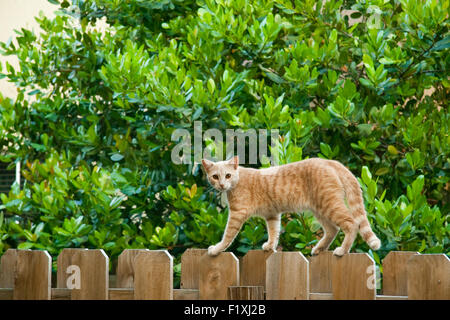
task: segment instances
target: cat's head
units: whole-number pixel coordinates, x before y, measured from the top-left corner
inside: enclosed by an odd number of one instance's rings
[[[216,190],[221,191],[227,191],[233,188],[237,183],[239,179],[239,159],[237,155],[231,159],[226,161],[221,161],[215,162],[205,159],[202,160],[202,164],[204,168],[210,183]]]

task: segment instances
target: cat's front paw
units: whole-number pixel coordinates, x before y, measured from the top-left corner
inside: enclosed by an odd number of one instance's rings
[[[339,257],[344,255],[345,253],[344,249],[342,247],[338,247],[333,251],[333,255],[338,256],[339,256]]]
[[[276,249],[277,248],[274,248],[273,244],[269,243],[270,242],[266,242],[262,245],[262,249],[265,251],[274,251],[275,253]]]
[[[317,255],[323,251],[324,251],[324,248],[317,246],[316,246],[312,249],[311,254],[312,256]]]
[[[208,255],[211,256],[216,256],[221,252],[217,247],[216,245],[213,245],[208,248]]]

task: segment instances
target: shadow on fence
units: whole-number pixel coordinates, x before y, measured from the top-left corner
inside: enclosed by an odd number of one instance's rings
[[[383,295],[377,295],[377,276],[373,259],[368,254],[352,253],[339,257],[334,257],[330,251],[308,259],[299,252],[283,252],[269,253],[258,250],[251,250],[239,261],[233,253],[225,252],[215,257],[208,256],[205,249],[189,249],[181,256],[181,289],[173,289],[173,257],[165,250],[132,249],[123,251],[118,259],[115,288],[109,285],[109,259],[102,249],[64,249],[58,257],[56,289],[51,287],[51,256],[45,251],[8,249],[0,260],[0,300],[22,299],[65,300],[104,299],[119,300],[140,299],[163,300],[212,300],[216,299],[251,300],[281,300],[310,299],[314,300],[345,299],[371,300],[394,299],[450,299],[450,259],[444,254],[419,254],[415,252],[390,252],[383,261]]]

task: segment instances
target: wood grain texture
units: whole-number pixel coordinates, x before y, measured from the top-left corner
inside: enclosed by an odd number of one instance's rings
[[[264,286],[232,286],[228,287],[228,299],[231,300],[264,300]]]
[[[383,270],[383,275],[382,279],[383,283],[383,295],[392,296],[408,296],[407,283],[407,266],[408,260],[414,255],[419,253],[411,251],[392,251],[382,260]]]
[[[57,288],[67,288],[67,280],[71,277],[70,279],[74,279],[75,274],[73,270],[71,271],[69,267],[74,266],[78,267],[80,272],[80,284],[79,288],[72,288],[71,297],[72,300],[107,300],[109,296],[108,292],[109,286],[109,258],[102,249],[95,249],[91,250],[79,248],[81,249],[66,248],[62,250],[57,260],[58,265],[57,272]]]
[[[194,249],[188,249],[182,254],[181,259],[181,270],[180,289],[199,289],[199,274],[200,266],[199,268],[200,259],[202,255],[207,253],[207,249],[198,249],[192,248]]]
[[[267,259],[266,266],[266,300],[309,300],[309,261],[299,252],[275,252]]]
[[[142,252],[137,255],[135,259],[135,264],[134,268],[135,272],[134,281],[134,298],[137,300],[173,300],[173,259],[167,250],[153,250],[155,251]]]
[[[226,300],[228,296],[228,286],[237,286],[239,283],[239,261],[233,253],[229,252],[222,252],[217,256],[213,257],[206,254],[202,256],[200,260],[199,295],[199,300]]]
[[[0,300],[13,300],[13,288],[0,288]]]
[[[0,288],[14,288],[14,282],[15,272],[17,257],[17,251],[19,250],[13,249],[9,249],[1,256],[0,263]]]
[[[375,262],[367,253],[350,253],[340,257],[333,256],[332,261],[332,288],[333,298],[337,300],[374,300],[376,297],[376,283]]]
[[[134,300],[134,288],[109,288],[109,300]],[[174,300],[199,300],[199,290],[195,289],[173,289],[173,296]],[[51,288],[51,300],[71,300],[71,294],[72,290],[65,288]],[[13,288],[0,288],[0,300],[13,300]]]
[[[263,286],[265,289],[266,273],[266,261],[269,256],[274,252],[271,251],[255,250],[251,250],[246,253],[246,255],[240,259],[240,286]]]
[[[18,250],[15,271],[14,291],[13,296],[14,300],[51,300],[51,266],[52,260],[47,251],[27,250]]]
[[[199,290],[197,289],[174,289],[173,292],[173,299],[176,300],[198,300],[199,298]]]
[[[376,300],[408,300],[408,297],[406,296],[400,296],[384,295],[376,295]]]
[[[133,288],[134,286],[135,263],[135,259],[139,253],[144,252],[148,252],[148,249],[126,249],[119,255],[118,260],[116,276],[116,288]]]
[[[72,291],[71,289],[63,288],[52,288],[51,291],[51,299],[54,300],[71,300],[71,295]]]
[[[333,300],[333,294],[331,293],[310,293],[309,296],[309,300]]]
[[[310,291],[313,293],[332,293],[331,268],[333,255],[332,251],[325,251],[315,256],[309,258],[310,266],[309,265],[310,276]]]
[[[134,289],[132,288],[110,288],[109,291],[109,300],[134,300]]]
[[[409,259],[407,267],[407,273],[408,299],[415,300],[450,300],[450,259],[444,254],[416,254]]]

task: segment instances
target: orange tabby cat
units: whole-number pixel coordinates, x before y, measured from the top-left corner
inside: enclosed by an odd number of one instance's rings
[[[266,219],[268,230],[268,241],[263,244],[263,250],[276,250],[280,231],[280,224],[281,214],[287,212],[299,212],[307,210],[311,210],[323,228],[324,234],[322,238],[312,250],[313,255],[327,250],[341,228],[345,235],[342,245],[333,251],[334,255],[341,256],[349,252],[358,232],[373,250],[378,250],[381,242],[373,232],[367,219],[360,185],[352,173],[340,163],[336,161],[317,158],[313,158],[289,164],[262,169],[240,167],[238,156],[226,161],[214,162],[203,159],[202,163],[212,186],[219,191],[226,193],[229,210],[228,220],[222,240],[215,245],[208,248],[208,255],[216,255],[225,250],[232,242],[246,220],[252,216],[260,216]]]

